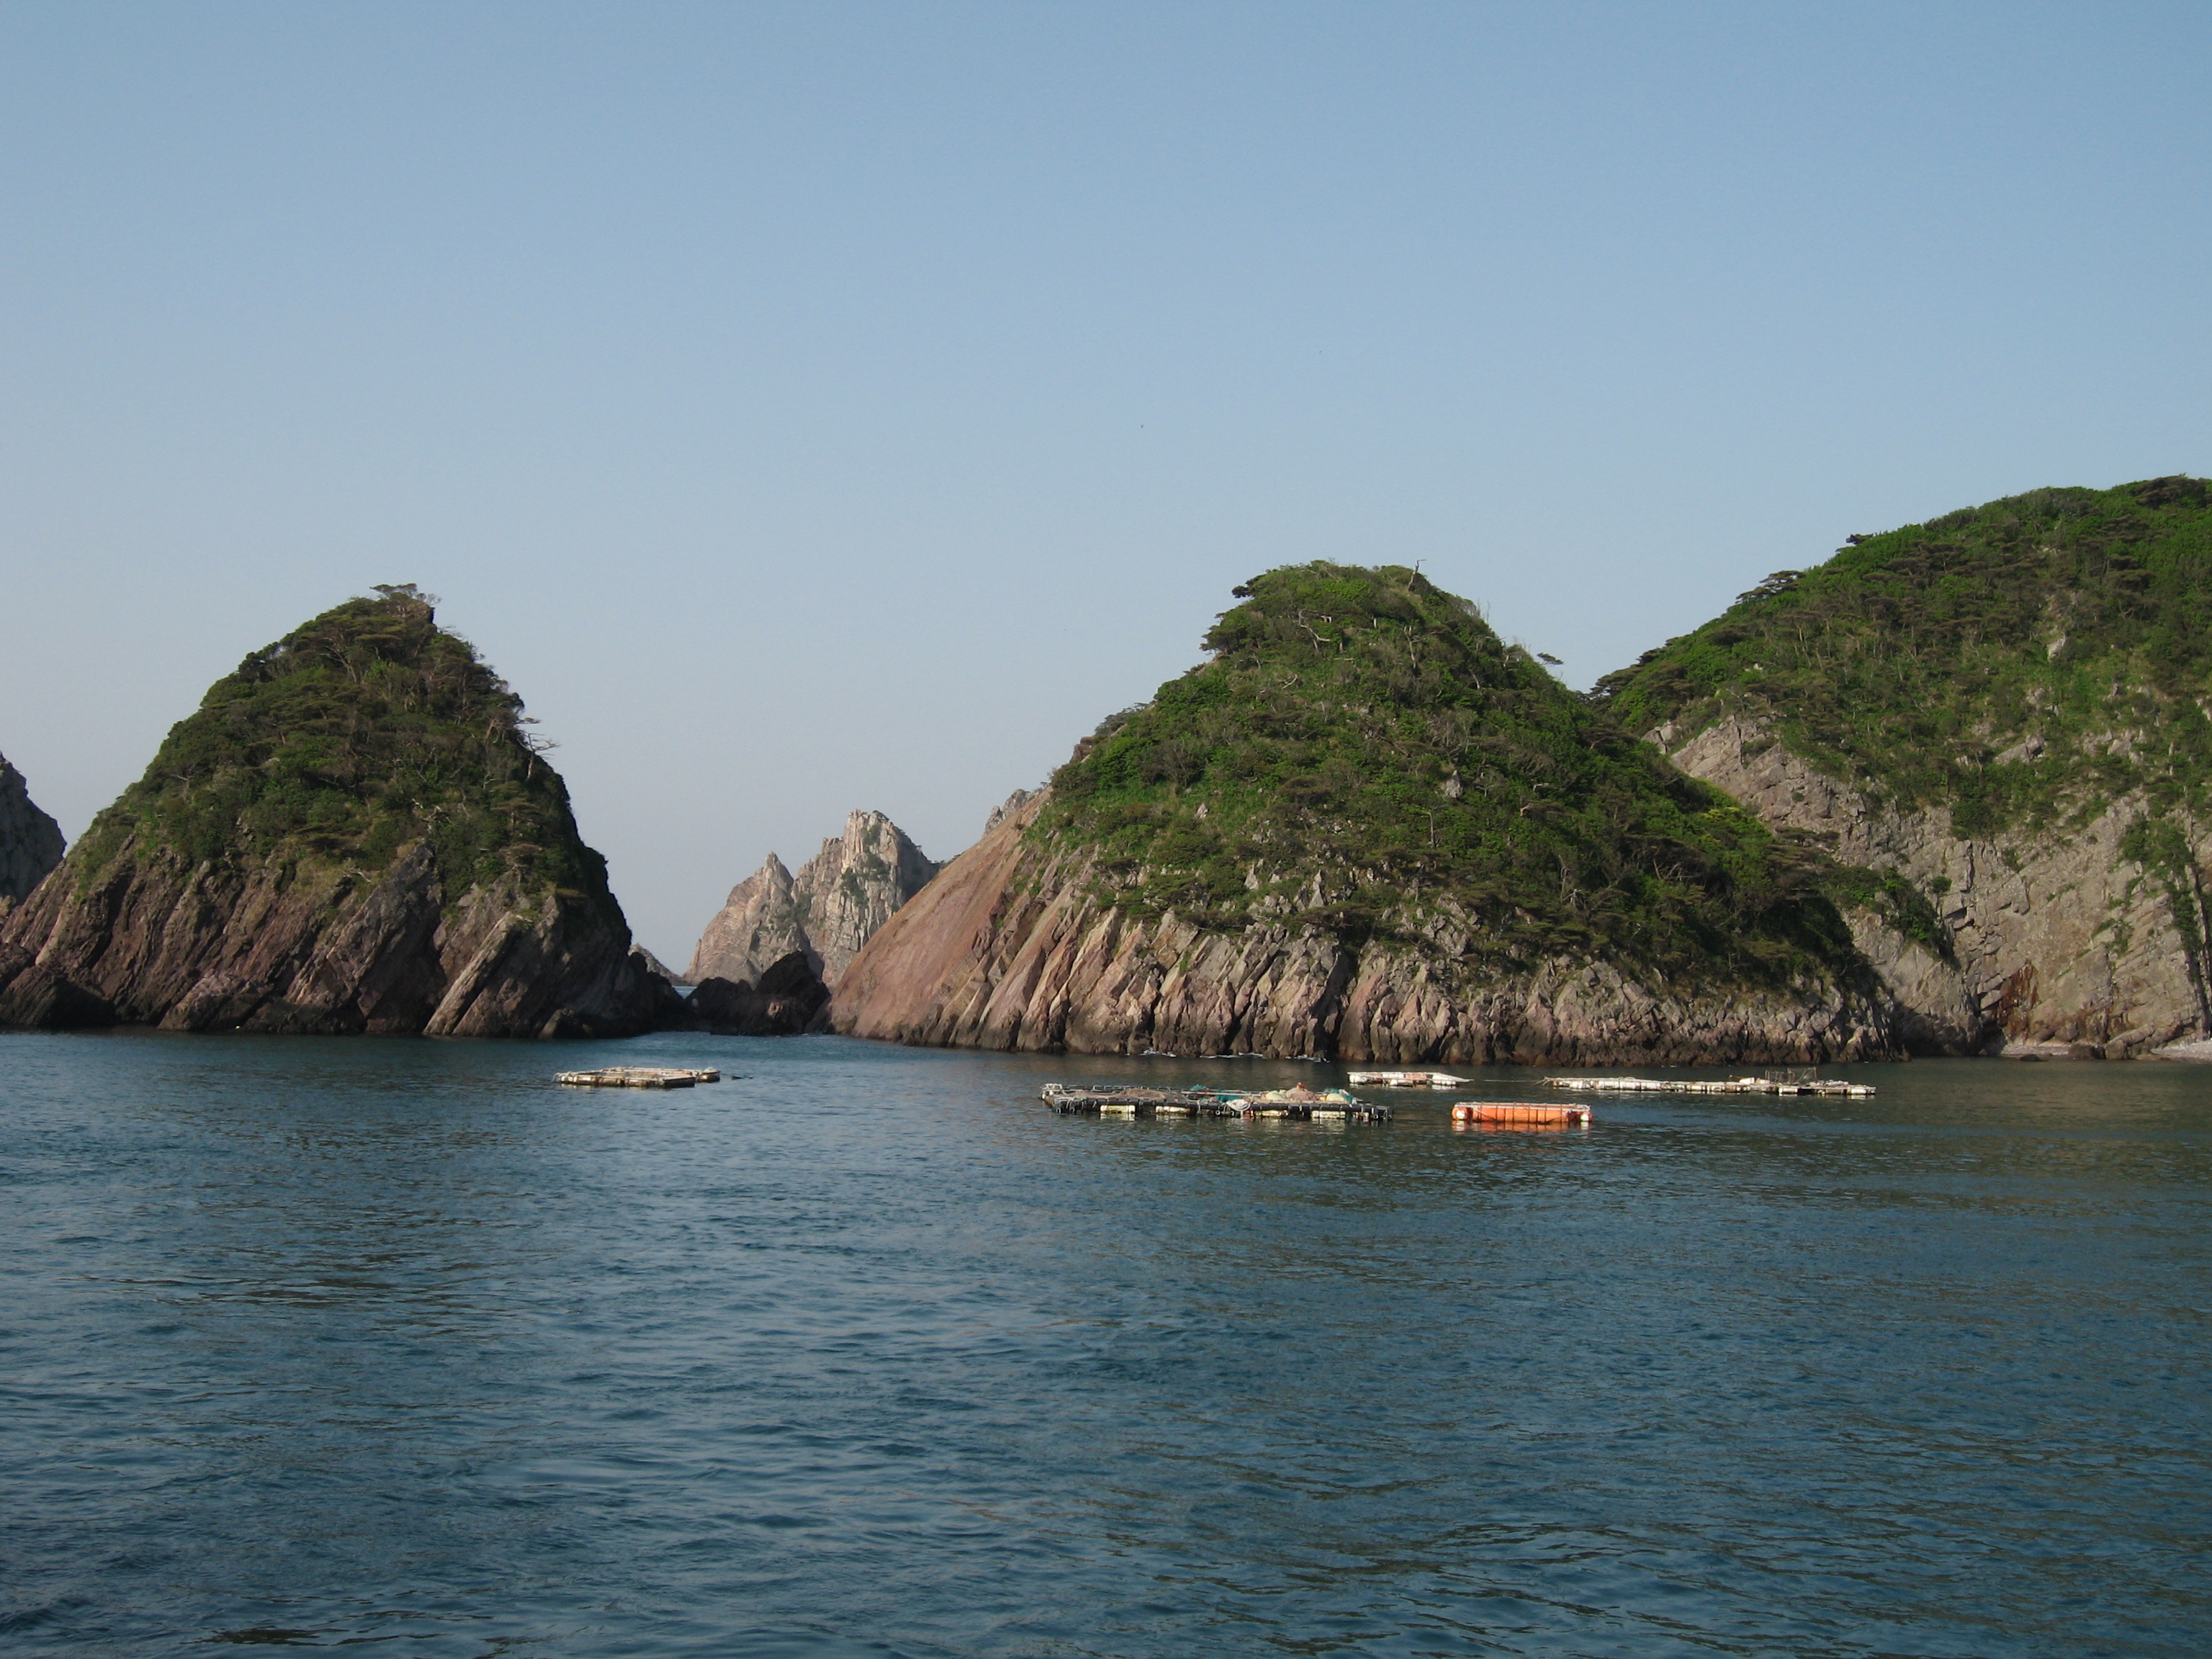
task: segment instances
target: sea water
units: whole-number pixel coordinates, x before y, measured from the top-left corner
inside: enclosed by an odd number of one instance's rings
[[[948,1655],[2196,1656],[2211,1650],[2212,1067],[1934,1061],[1848,1070],[1875,1098],[1602,1098],[1588,1132],[1455,1132],[1446,1097],[1405,1096],[1390,1126],[1063,1118],[1036,1098],[1043,1081],[1334,1082],[1321,1066],[980,1056],[814,1038],[563,1044],[109,1035],[0,1037],[0,1649],[15,1655],[204,1655],[233,1645],[353,1646],[390,1656]],[[610,1063],[720,1066],[723,1083],[669,1093],[562,1089],[556,1069]],[[1537,1073],[1480,1072],[1474,1094],[1546,1099]]]

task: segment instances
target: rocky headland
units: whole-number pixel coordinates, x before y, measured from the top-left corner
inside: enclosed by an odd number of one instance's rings
[[[2147,1054],[2212,1036],[2212,924],[2203,877],[2212,839],[2212,728],[2203,690],[2212,672],[2212,507],[2203,480],[2168,477],[2109,490],[2042,489],[1880,535],[1858,536],[1819,568],[1778,572],[1714,622],[1655,651],[1599,688],[1613,714],[1778,829],[1813,839],[1841,866],[1828,884],[1918,1052],[2115,1058]]]
[[[430,601],[410,587],[390,587],[339,606],[248,658],[171,732],[143,776],[106,811],[0,929],[0,1025],[43,1027],[129,1024],[176,1029],[504,1036],[620,1035],[650,1030],[674,995],[635,956],[601,857],[580,839],[562,782],[530,741],[520,701],[464,641],[437,627]]]
[[[1014,808],[882,927],[839,980],[830,1022],[839,1031],[917,1043],[1102,1053],[1315,1054],[1352,1060],[1553,1063],[1835,1060],[1900,1053],[1897,1013],[1820,884],[1820,856],[1680,772],[1495,635],[1476,611],[1409,570],[1310,564],[1256,577],[1206,637],[1211,659],[1087,738],[1045,792]]]
[[[934,878],[940,867],[881,812],[857,810],[849,813],[842,836],[824,840],[817,854],[793,876],[772,851],[758,871],[732,889],[723,907],[703,929],[687,973],[696,984],[714,977],[734,982],[757,981],[770,968],[794,951],[802,955],[824,982],[834,987],[858,952],[879,927]]]
[[[65,851],[64,840],[57,822],[32,802],[23,775],[0,755],[0,917],[29,895],[61,860]]]

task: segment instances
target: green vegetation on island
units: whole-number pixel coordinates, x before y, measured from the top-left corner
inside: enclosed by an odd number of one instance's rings
[[[1484,967],[1513,972],[1549,956],[1605,956],[1659,974],[1761,982],[1854,962],[1843,921],[1821,889],[1829,866],[1816,849],[1772,833],[1718,792],[1682,775],[1610,715],[1559,683],[1523,650],[1503,643],[1474,608],[1403,567],[1363,568],[1316,562],[1256,576],[1205,638],[1212,659],[1160,688],[1152,702],[1108,720],[1054,777],[1052,799],[1030,833],[1052,844],[1097,851],[1098,878],[1114,902],[1143,916],[1171,910],[1201,927],[1231,931],[1267,918],[1319,926],[1351,942],[1422,934],[1439,915],[1456,921]]]
[[[2148,825],[2177,811],[2203,817],[2212,785],[2212,723],[2203,701],[2212,677],[2212,506],[2204,480],[2172,476],[2109,489],[2044,489],[1878,535],[1858,537],[1812,570],[1777,572],[1717,618],[1600,682],[1595,700],[1626,728],[1640,732],[1672,724],[1678,741],[1731,714],[1759,726],[1820,769],[1901,810],[1946,805],[1960,835],[2060,830],[2139,794]],[[2170,841],[2145,829],[2136,839],[2148,864]]]
[[[428,839],[449,904],[469,889],[513,874],[528,889],[581,898],[617,918],[602,857],[580,841],[562,780],[539,757],[519,698],[465,641],[436,625],[432,600],[407,584],[344,602],[248,658],[210,689],[198,711],[173,727],[144,775],[93,823],[80,860],[80,887],[88,886],[127,844],[167,848],[191,865],[318,861],[372,875],[387,867],[404,847]]]

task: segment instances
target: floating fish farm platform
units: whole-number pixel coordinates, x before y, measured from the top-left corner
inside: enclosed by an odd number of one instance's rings
[[[565,1085],[585,1087],[617,1087],[655,1089],[686,1088],[721,1080],[719,1070],[656,1067],[617,1067],[559,1073],[556,1080]]]
[[[1105,1116],[1313,1120],[1383,1123],[1392,1120],[1391,1108],[1358,1100],[1342,1090],[1315,1091],[1302,1087],[1259,1092],[1198,1088],[1182,1090],[1110,1085],[1085,1086],[1048,1084],[1041,1097],[1061,1114]]]
[[[1876,1091],[1875,1086],[1838,1079],[1784,1081],[1749,1076],[1725,1080],[1657,1079],[1628,1077],[1580,1078],[1553,1077],[1543,1079],[1546,1085],[1575,1091],[1804,1096],[1873,1096]]]

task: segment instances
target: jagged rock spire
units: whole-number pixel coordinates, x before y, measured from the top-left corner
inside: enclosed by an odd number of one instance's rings
[[[692,958],[687,976],[697,982],[711,977],[755,982],[770,965],[795,950],[802,952],[831,986],[875,931],[935,876],[939,867],[883,813],[857,809],[848,814],[842,836],[824,840],[817,854],[793,875],[772,852],[757,872],[733,888],[723,908],[707,925]]]

